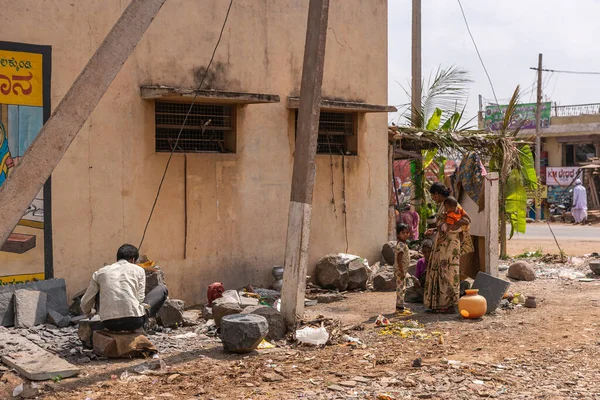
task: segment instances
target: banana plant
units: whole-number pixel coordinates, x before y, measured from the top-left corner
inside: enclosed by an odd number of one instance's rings
[[[511,225],[510,239],[516,232],[526,233],[526,204],[527,198],[526,189],[537,189],[538,181],[534,166],[533,155],[529,144],[518,144],[515,139],[525,122],[516,112],[516,107],[519,103],[520,93],[520,87],[517,86],[505,111],[502,127],[496,134],[502,137],[501,143],[492,154],[490,161],[490,170],[499,172],[499,203],[500,231],[500,257],[507,257],[506,244],[507,240],[506,229],[507,221]]]

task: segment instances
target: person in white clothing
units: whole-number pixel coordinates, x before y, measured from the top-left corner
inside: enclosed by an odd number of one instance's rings
[[[145,272],[143,268],[134,264],[139,256],[138,249],[134,245],[125,244],[118,249],[116,263],[102,268],[94,273],[87,290],[81,301],[81,309],[86,315],[90,315],[95,306],[104,327],[112,331],[134,331],[142,328],[149,317],[154,317],[167,299],[168,293],[166,286],[160,284],[146,295],[145,290]]]
[[[573,191],[573,201],[572,214],[575,220],[575,224],[585,224],[587,217],[587,195],[586,188],[582,185],[582,181],[578,178],[575,183],[575,187]]]

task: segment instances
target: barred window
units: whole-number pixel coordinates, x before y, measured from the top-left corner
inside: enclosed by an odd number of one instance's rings
[[[234,153],[236,148],[235,115],[235,106],[218,104],[194,104],[186,121],[178,142],[177,137],[190,107],[189,103],[157,102],[155,104],[155,122],[156,126],[155,141],[156,152],[179,152],[196,153],[201,152]]]
[[[357,114],[353,113],[331,112],[321,111],[320,115],[318,136],[317,143],[317,154],[348,155],[357,155],[356,120]],[[296,128],[297,124],[298,112],[296,112]]]

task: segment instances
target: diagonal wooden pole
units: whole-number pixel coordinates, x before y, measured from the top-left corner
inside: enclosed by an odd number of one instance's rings
[[[15,167],[10,176],[0,188],[0,244],[4,243],[67,150],[71,143],[135,48],[166,0],[132,0],[83,70],[39,133],[24,155],[22,161]]]
[[[281,305],[281,310],[289,327],[294,328],[298,320],[303,317],[309,244],[311,215],[315,174],[315,160],[320,112],[321,96],[329,6],[329,0],[310,0],[304,56],[299,110],[289,211]]]

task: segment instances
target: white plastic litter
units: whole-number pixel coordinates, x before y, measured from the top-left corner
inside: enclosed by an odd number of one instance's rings
[[[326,344],[329,339],[329,334],[325,328],[322,326],[318,328],[306,327],[296,331],[295,335],[297,340],[302,343],[312,344],[317,346]]]
[[[197,333],[193,332],[187,332],[189,333],[181,334],[173,336],[174,339],[186,339],[193,338],[197,337]]]
[[[20,384],[14,388],[12,395],[14,397],[20,396],[24,389],[23,383]]]

